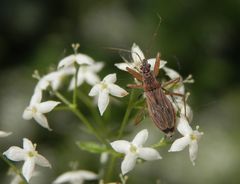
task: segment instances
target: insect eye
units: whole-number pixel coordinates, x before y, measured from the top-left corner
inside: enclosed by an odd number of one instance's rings
[[[147,67],[150,68],[152,66],[149,64],[147,64]]]

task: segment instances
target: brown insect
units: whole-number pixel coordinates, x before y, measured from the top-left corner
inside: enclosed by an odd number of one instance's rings
[[[154,64],[154,69],[152,72],[150,69],[151,66],[146,59],[143,59],[142,64],[140,68],[140,72],[138,72],[128,67],[126,68],[129,73],[138,80],[142,82],[142,84],[129,84],[128,87],[132,88],[136,88],[143,89],[146,97],[146,100],[149,114],[151,118],[157,127],[167,135],[167,137],[171,137],[174,134],[176,126],[176,113],[173,106],[171,102],[167,97],[166,95],[174,95],[181,96],[183,97],[184,95],[176,93],[172,93],[168,91],[164,88],[170,84],[176,83],[180,81],[180,78],[178,78],[171,80],[167,82],[162,85],[161,83],[157,81],[156,77],[157,77],[159,73],[160,59],[160,55],[158,52],[156,59],[155,66]]]

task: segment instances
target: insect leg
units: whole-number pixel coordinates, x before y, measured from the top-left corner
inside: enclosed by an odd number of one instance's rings
[[[139,110],[134,119],[134,124],[137,125],[145,118],[146,114],[145,115],[146,111],[146,105],[144,105],[144,107],[140,110]]]
[[[143,85],[141,84],[128,84],[127,87],[131,88],[142,89],[143,87]]]
[[[163,89],[164,88],[167,86],[172,84],[173,85],[178,84],[176,83],[180,82],[181,78],[179,77],[175,79],[173,79],[168,81],[163,84],[162,85]]]
[[[154,73],[155,77],[157,77],[159,73],[160,59],[160,53],[158,52],[156,57],[156,61],[154,67]]]
[[[177,93],[171,92],[166,89],[162,87],[162,88],[165,92],[166,95],[175,96],[183,97],[182,98],[184,105],[184,114],[187,119],[188,119],[186,115],[186,95],[184,94]]]
[[[128,72],[129,73],[135,78],[140,81],[142,81],[142,75],[138,72],[137,72],[134,70],[128,67],[126,67],[126,69]]]

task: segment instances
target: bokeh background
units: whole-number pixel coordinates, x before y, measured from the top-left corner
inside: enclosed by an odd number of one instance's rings
[[[22,146],[22,137],[27,137],[38,144],[38,150],[49,159],[53,166],[52,170],[38,167],[40,174],[31,180],[33,184],[50,183],[56,176],[70,169],[69,163],[79,161],[79,169],[87,169],[97,172],[99,156],[79,150],[74,142],[80,139],[91,139],[86,134],[82,133],[81,127],[74,116],[69,113],[52,112],[48,117],[50,124],[54,131],[50,132],[40,127],[33,121],[26,121],[22,119],[22,112],[28,104],[36,82],[31,76],[34,69],[38,69],[42,73],[47,73],[50,67],[55,67],[60,59],[72,52],[70,45],[76,42],[81,44],[80,51],[88,54],[97,60],[105,61],[105,70],[99,75],[116,72],[119,77],[117,83],[125,86],[128,75],[116,69],[113,63],[122,62],[118,54],[104,48],[111,47],[130,48],[134,41],[144,50],[150,49],[149,56],[155,56],[157,51],[160,51],[163,59],[168,61],[168,66],[177,69],[185,78],[188,74],[192,74],[196,82],[186,88],[191,92],[190,102],[194,112],[193,126],[198,125],[205,134],[201,141],[196,167],[192,166],[189,160],[187,148],[184,152],[168,154],[166,148],[160,150],[164,159],[158,162],[147,162],[136,167],[129,175],[129,183],[177,183],[181,184],[192,183],[206,183],[213,184],[240,183],[240,161],[239,156],[240,102],[239,63],[240,1],[236,0],[209,1],[205,0],[178,0],[164,1],[154,0],[150,1],[138,0],[103,0],[99,1],[95,0],[84,1],[78,0],[41,0],[37,1],[23,0],[1,0],[0,5],[0,110],[0,129],[13,132],[12,136],[0,139],[1,153],[12,145]],[[130,125],[133,132],[127,136],[130,141],[135,133],[144,127],[148,127],[152,131],[150,142],[159,139],[159,132],[156,128],[147,120],[137,127]],[[10,177],[6,177],[7,167],[4,162],[0,161],[0,183],[9,183]],[[161,24],[157,36],[153,38],[153,34],[159,20],[157,14],[161,17]],[[112,106],[119,113],[123,114],[125,109]],[[116,121],[122,117],[116,117]]]

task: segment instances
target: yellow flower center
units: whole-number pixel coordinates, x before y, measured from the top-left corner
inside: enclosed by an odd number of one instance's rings
[[[101,89],[103,90],[108,88],[108,85],[105,83],[101,83]]]
[[[34,157],[39,153],[36,151],[29,151],[28,154],[29,157]]]
[[[37,108],[36,107],[32,107],[32,112],[35,113],[37,112]]]
[[[192,141],[197,140],[197,136],[193,134],[191,134],[190,137]]]
[[[130,152],[135,153],[137,153],[137,147],[131,144],[130,148]]]

